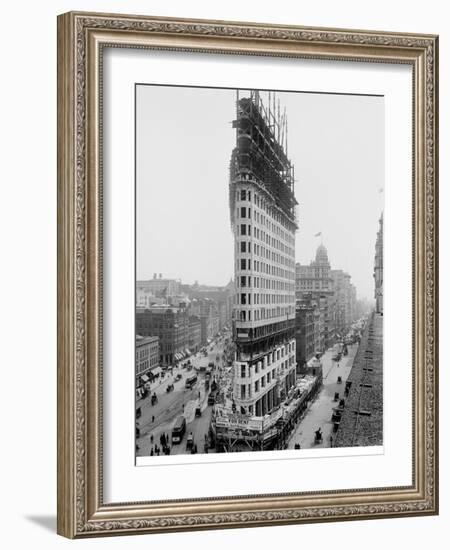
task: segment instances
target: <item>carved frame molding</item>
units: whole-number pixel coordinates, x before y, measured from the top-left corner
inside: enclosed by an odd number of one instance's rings
[[[438,275],[437,112],[438,40],[435,36],[208,21],[70,12],[58,17],[58,532],[70,538],[99,535],[250,526],[432,514],[438,512],[437,371]],[[309,494],[262,495],[226,498],[105,505],[102,501],[101,368],[102,282],[101,104],[102,48],[106,46],[259,55],[286,56],[374,62],[407,63],[413,65],[414,112],[413,253],[414,279],[414,417],[414,485],[406,488],[391,487],[378,490],[331,491]]]

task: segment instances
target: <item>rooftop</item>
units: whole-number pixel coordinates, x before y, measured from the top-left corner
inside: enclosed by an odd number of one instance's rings
[[[347,381],[352,383],[349,394],[345,401],[345,409],[336,436],[334,446],[345,447],[382,445],[383,441],[383,316],[374,313],[365,329]]]
[[[136,347],[139,347],[160,341],[158,336],[144,336],[137,334],[136,335]]]

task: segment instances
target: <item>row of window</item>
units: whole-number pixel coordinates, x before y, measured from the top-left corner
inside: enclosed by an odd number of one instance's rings
[[[253,260],[253,271],[260,273],[264,273],[268,275],[275,277],[283,278],[289,280],[295,280],[295,274],[292,272],[277,266],[270,265],[265,262],[257,260]],[[247,258],[238,258],[236,261],[236,270],[246,271],[244,270],[252,271],[252,264],[251,259]]]
[[[272,202],[267,201],[260,195],[256,192],[253,192],[247,189],[241,189],[236,191],[236,201],[246,202],[253,203],[256,207],[261,209],[275,221],[282,225],[284,227],[289,230],[291,228],[291,224],[286,220],[285,215],[275,209]]]
[[[290,267],[295,269],[295,261],[277,252],[271,251],[264,246],[253,243],[253,254],[283,265]],[[251,241],[241,240],[239,248],[241,253],[247,253],[251,254],[252,250]]]
[[[294,340],[274,350],[266,355],[258,361],[252,364],[240,365],[240,377],[248,377],[252,376],[253,371],[256,375],[260,370],[263,370],[286,356],[287,356],[295,351],[296,344]]]
[[[263,230],[253,225],[253,237],[258,240],[273,248],[278,250],[282,250],[282,243],[274,237],[267,233]],[[237,225],[238,231],[238,236],[252,236],[252,225],[243,223]],[[287,245],[284,249],[293,259],[295,256],[295,251],[293,247],[287,247]],[[294,245],[294,242],[291,244]]]
[[[243,288],[247,287],[252,288],[259,288],[275,290],[288,292],[292,294],[293,298],[295,294],[295,284],[284,281],[269,279],[264,277],[248,276],[242,275],[236,279],[236,286]]]
[[[243,322],[247,322],[254,321],[258,321],[278,318],[279,317],[285,317],[294,313],[295,309],[294,306],[281,307],[279,306],[275,308],[263,308],[257,309],[252,311],[242,310],[237,311],[237,320]]]
[[[151,328],[151,333],[158,336],[160,347],[162,342],[172,341],[176,342],[180,341],[184,339],[188,336],[190,332],[187,327],[175,327],[168,330],[156,330],[156,326]],[[147,331],[147,333],[150,333],[150,328],[149,330],[145,329],[142,325],[136,329],[141,333]]]
[[[157,356],[159,353],[159,341],[152,345],[151,346],[147,346],[136,350],[136,359],[138,360],[146,358],[156,354]]]
[[[283,294],[259,293],[238,293],[238,303],[241,305],[252,305],[252,295],[253,297],[253,305],[263,304],[262,305],[287,303],[291,304],[295,302],[295,296],[290,294],[289,295]]]
[[[297,279],[297,289],[301,290],[302,289],[321,289],[328,290],[330,286],[326,285],[321,285],[321,281],[317,281],[308,280],[304,281],[300,280],[299,282]]]
[[[279,237],[279,239],[272,238],[272,245],[276,248],[290,250],[293,256],[293,249],[286,246],[280,239],[288,243],[293,244],[294,240],[292,236],[277,225],[271,222],[266,216],[254,209],[253,212],[253,222],[261,225],[261,226],[266,228],[273,234]],[[236,208],[236,219],[252,219],[251,209],[244,206]],[[265,232],[262,229],[261,232]]]
[[[159,354],[154,357],[141,361],[139,361],[136,365],[136,370],[137,374],[144,372],[150,368],[159,365]]]
[[[175,327],[181,326],[186,327],[188,326],[188,322],[186,318],[182,318],[174,320],[173,319],[167,322],[160,322],[153,320],[148,320],[150,321],[139,319],[137,321],[137,327],[149,328],[161,330],[171,330]]]
[[[259,379],[254,381],[253,384],[240,384],[240,399],[246,399],[250,398],[261,391],[287,369],[290,365],[294,364],[294,358],[290,358],[289,361],[285,361],[282,365],[262,375]],[[253,387],[253,396],[252,394],[252,386]]]

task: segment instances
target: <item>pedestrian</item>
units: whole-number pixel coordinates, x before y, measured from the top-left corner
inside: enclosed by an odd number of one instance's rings
[[[152,446],[150,453],[150,456],[154,456],[154,451]]]
[[[152,423],[154,423],[155,418],[156,417],[152,416]]]
[[[150,439],[151,443],[153,443],[154,438],[153,434],[151,434]]]

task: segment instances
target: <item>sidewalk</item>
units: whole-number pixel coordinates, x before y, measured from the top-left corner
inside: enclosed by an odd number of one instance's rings
[[[304,416],[290,437],[288,445],[288,449],[294,449],[295,444],[299,443],[301,448],[331,447],[330,435],[333,438],[333,423],[331,419],[333,408],[339,404],[334,400],[334,394],[338,391],[340,398],[343,397],[345,382],[350,373],[358,346],[356,344],[348,347],[348,355],[344,357],[338,362],[333,361],[331,357],[332,353],[331,349],[324,353],[321,359],[323,370],[323,387],[315,399],[310,403]],[[315,431],[321,427],[323,437],[322,442],[316,445],[314,441]],[[338,384],[336,379],[339,375],[342,379],[342,383]]]

